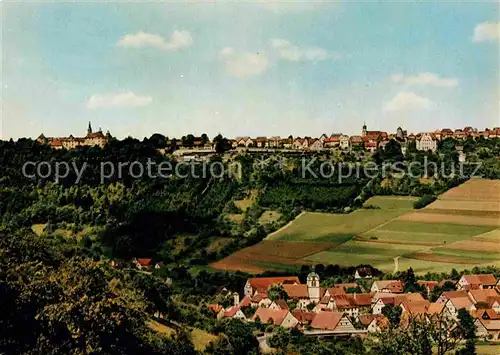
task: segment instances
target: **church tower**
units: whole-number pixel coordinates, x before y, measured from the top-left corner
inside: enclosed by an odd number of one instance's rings
[[[314,270],[314,266],[310,274],[308,274],[307,279],[307,285],[309,297],[311,301],[315,303],[319,303],[320,299],[320,281],[319,276]]]
[[[366,136],[367,132],[367,127],[365,123],[364,124],[362,128],[362,135],[363,137]]]
[[[92,131],[91,122],[89,121],[87,132],[88,135],[92,133]]]

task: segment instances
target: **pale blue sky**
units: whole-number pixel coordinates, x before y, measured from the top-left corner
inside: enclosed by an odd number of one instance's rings
[[[158,132],[171,137],[206,132],[211,138],[219,132],[229,137],[244,135],[318,136],[322,133],[342,132],[357,135],[364,121],[370,129],[394,131],[399,126],[414,132],[471,125],[480,128],[499,126],[499,6],[494,3],[429,2],[417,4],[401,2],[307,2],[265,4],[254,1],[243,2],[201,2],[129,3],[110,2],[94,3],[2,3],[2,137],[38,136],[42,132],[48,136],[84,135],[88,120],[119,137],[130,135],[140,138]]]

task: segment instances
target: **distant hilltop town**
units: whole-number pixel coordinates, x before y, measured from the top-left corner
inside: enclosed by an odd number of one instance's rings
[[[268,137],[238,137],[228,140],[229,146],[234,149],[241,148],[269,149],[308,150],[338,149],[343,150],[366,150],[373,153],[378,149],[384,147],[389,141],[394,140],[399,142],[404,154],[408,143],[414,142],[417,150],[435,152],[439,141],[449,138],[460,140],[482,138],[487,139],[500,138],[500,127],[488,128],[482,131],[469,126],[462,129],[453,129],[446,128],[429,132],[422,132],[417,134],[409,133],[399,126],[394,134],[381,131],[368,131],[366,124],[362,126],[361,135],[349,136],[341,133],[323,134],[318,138],[306,137],[293,137],[283,138],[278,136]],[[37,138],[38,142],[49,145],[55,149],[72,149],[82,146],[96,146],[103,147],[111,137],[109,131],[104,135],[100,129],[97,133],[92,131],[91,123],[89,123],[86,137],[46,137],[42,134]],[[190,149],[213,150],[213,144],[204,133],[200,138],[189,135],[180,139],[167,139],[166,146],[176,149]]]
[[[75,137],[71,135],[68,137],[45,137],[43,133],[37,138],[38,143],[46,144],[50,145],[53,149],[73,149],[77,147],[84,146],[95,146],[104,147],[111,137],[109,130],[107,132],[105,136],[100,128],[97,132],[93,132],[91,122],[89,122],[87,133],[86,137]]]

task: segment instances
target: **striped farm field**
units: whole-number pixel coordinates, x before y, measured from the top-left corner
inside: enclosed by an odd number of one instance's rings
[[[447,248],[457,250],[455,249],[462,250],[466,250],[497,253],[500,260],[500,241],[490,241],[479,239],[478,241],[478,237],[474,237],[473,240],[466,240],[457,242],[447,245]]]
[[[399,241],[435,243],[451,243],[462,240],[469,239],[473,236],[488,232],[495,228],[487,226],[471,226],[458,224],[436,223],[432,223],[408,221],[398,219],[390,222],[380,227],[361,235],[364,237],[376,238],[380,240],[395,241]]]
[[[400,216],[404,214],[407,210],[381,210],[383,209],[365,210],[362,209],[348,214],[314,213],[310,212],[303,213],[285,228],[265,238],[269,240],[298,241],[327,241],[338,236],[352,236],[366,231]]]
[[[500,227],[500,215],[489,216],[486,214],[482,216],[470,216],[464,215],[460,213],[456,214],[450,212],[441,214],[435,213],[427,213],[427,210],[423,210],[417,212],[406,214],[398,219],[401,221],[425,222],[430,223],[441,223],[469,225],[478,226],[487,226]]]
[[[267,262],[276,264],[289,265],[302,264],[301,259],[309,255],[314,254],[322,250],[328,250],[337,244],[330,242],[295,242],[273,241],[262,241],[256,245],[240,250],[225,258],[209,266],[217,269],[232,270],[246,270],[253,269],[260,264]]]
[[[495,230],[482,234],[478,235],[474,237],[473,238],[474,241],[482,241],[489,242],[500,243],[500,229],[495,229]]]
[[[446,192],[430,205],[420,210],[413,210],[414,197],[376,196],[366,201],[363,208],[348,214],[336,214],[312,212],[303,212],[294,220],[279,230],[267,236],[265,240],[253,246],[239,251],[226,258],[211,265],[217,269],[240,270],[256,273],[268,270],[287,270],[294,266],[315,263],[355,266],[361,264],[369,264],[385,272],[393,272],[395,265],[394,258],[398,259],[399,271],[412,267],[417,273],[449,271],[453,268],[458,269],[469,269],[478,265],[500,265],[500,181],[474,179]]]
[[[479,211],[488,212],[486,211],[499,212],[500,210],[500,201],[495,201],[465,200],[436,200],[425,208],[425,210],[454,210],[475,211]]]
[[[457,200],[474,201],[493,201],[498,202],[500,199],[500,180],[472,179],[463,184],[449,190],[440,196],[440,200],[452,200],[459,201]]]

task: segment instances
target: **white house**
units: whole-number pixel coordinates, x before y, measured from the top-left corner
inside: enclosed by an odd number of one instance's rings
[[[417,150],[426,151],[430,150],[434,153],[437,149],[437,140],[433,133],[422,133],[422,134],[416,141],[416,148]]]

